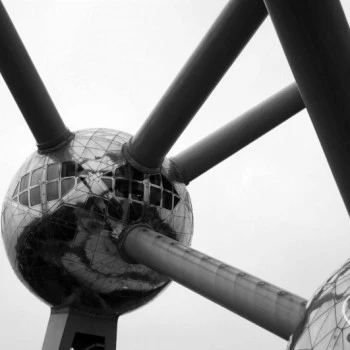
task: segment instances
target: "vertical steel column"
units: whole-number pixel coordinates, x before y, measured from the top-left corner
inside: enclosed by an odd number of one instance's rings
[[[293,83],[263,102],[233,120],[205,138],[196,143],[171,159],[181,171],[184,181],[187,184],[210,169],[263,135],[305,108],[298,89],[295,83]]]
[[[43,344],[42,350],[61,350],[82,349],[94,349],[115,350],[116,348],[118,315],[102,315],[90,314],[85,311],[67,308],[57,309],[52,308]],[[96,343],[100,347],[94,346]]]
[[[177,282],[243,317],[284,339],[288,339],[304,317],[306,301],[301,298],[225,264],[202,253],[179,243],[152,230],[145,226],[136,226],[127,233],[122,248],[132,260],[145,265],[169,277]]]
[[[349,27],[339,0],[264,0],[294,75],[300,91],[333,174],[348,211],[350,214],[350,95],[350,34]]]
[[[245,46],[268,14],[262,0],[231,0],[222,12],[184,67],[145,122],[125,148],[125,155],[133,166],[142,170],[155,169],[159,168],[165,156],[230,66]]]
[[[17,104],[21,111],[38,145],[39,149],[44,151],[63,143],[71,137],[71,134],[64,124],[45,87],[20,38],[1,1],[0,2],[0,71]]]

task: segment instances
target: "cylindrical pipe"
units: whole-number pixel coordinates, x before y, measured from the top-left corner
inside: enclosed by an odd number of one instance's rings
[[[205,138],[196,143],[171,159],[177,166],[182,173],[183,179],[186,184],[204,173],[208,170],[235,153],[300,111],[304,108],[304,104],[299,92],[297,85],[293,83],[263,102],[233,120]]]
[[[301,1],[289,0],[264,0],[280,40],[317,134],[349,214],[350,214],[350,87],[350,30],[343,10],[339,0],[305,0]]]
[[[17,104],[21,111],[37,143],[39,150],[45,151],[58,146],[71,138],[71,134],[64,124],[45,87],[21,40],[2,2],[0,0],[0,71]]]
[[[267,12],[262,0],[231,0],[218,18],[184,67],[140,129],[128,144],[125,150],[126,156],[132,164],[142,170],[146,168],[155,169],[159,168],[165,156],[230,66],[266,17]]]
[[[145,265],[169,277],[175,281],[247,319],[284,339],[288,339],[295,330],[305,315],[305,309],[306,301],[299,297],[225,264],[202,253],[155,232],[145,226],[136,226],[126,234],[122,248],[128,257],[134,261]]]

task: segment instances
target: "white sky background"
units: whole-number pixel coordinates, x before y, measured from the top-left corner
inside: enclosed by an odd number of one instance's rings
[[[190,184],[189,189],[194,207],[195,229],[193,247],[225,262],[308,299],[323,281],[349,257],[350,222],[313,128],[306,112],[302,112]],[[72,130],[95,127],[120,129],[134,134],[165,91],[227,1],[221,0],[197,0],[35,1],[3,0],[66,125]],[[215,304],[174,283],[158,299],[143,308],[119,318],[117,350],[157,349],[231,349],[244,350],[262,348],[271,350],[284,349],[286,342]],[[199,112],[171,151],[174,155],[293,81],[291,73],[269,19],[267,20]],[[2,245],[0,251],[0,341],[2,349],[41,349],[50,309],[25,289],[12,272]],[[0,174],[0,198],[4,197],[12,177],[28,155],[36,149],[34,140],[4,82],[0,78],[0,148],[2,152],[2,170]],[[350,0],[342,0],[347,14],[350,19]]]

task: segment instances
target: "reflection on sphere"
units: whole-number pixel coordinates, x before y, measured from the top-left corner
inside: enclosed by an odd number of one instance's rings
[[[291,338],[287,349],[294,350],[310,349],[315,350],[344,350],[350,348],[350,259],[345,264],[330,277],[319,289],[314,295],[307,306],[305,319]]]
[[[161,173],[150,175],[137,171],[127,164],[122,153],[122,145],[132,137],[125,133],[107,129],[90,129],[77,132],[74,139],[64,148],[46,155],[36,152],[27,159],[14,178],[5,199],[2,212],[2,235],[10,262],[18,277],[37,296],[56,308],[70,306],[95,312],[121,314],[145,304],[161,291],[170,282],[167,278],[142,265],[130,263],[119,252],[119,245],[122,233],[128,226],[139,223],[146,223],[155,230],[184,244],[190,245],[193,229],[192,208],[188,193],[178,173],[169,160],[163,162]]]

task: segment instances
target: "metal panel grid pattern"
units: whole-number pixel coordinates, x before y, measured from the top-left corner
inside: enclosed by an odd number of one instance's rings
[[[146,303],[168,284],[169,279],[142,265],[128,263],[119,252],[119,242],[122,232],[127,226],[141,222],[149,224],[153,229],[185,244],[190,245],[193,229],[192,208],[188,192],[170,161],[165,160],[160,174],[150,175],[139,172],[126,163],[122,153],[123,144],[132,137],[125,133],[107,129],[90,129],[77,132],[74,139],[64,148],[46,155],[35,153],[27,159],[14,178],[6,196],[2,212],[2,233],[8,256],[17,275],[35,294],[54,307],[72,306],[103,313],[124,313]]]
[[[291,338],[288,347],[291,350],[340,350],[349,349],[350,341],[350,305],[349,298],[350,284],[350,260],[349,260],[339,269],[321,286],[308,303],[305,317],[298,329]]]

